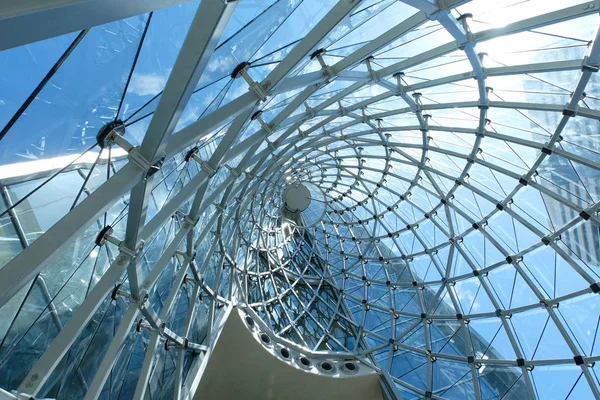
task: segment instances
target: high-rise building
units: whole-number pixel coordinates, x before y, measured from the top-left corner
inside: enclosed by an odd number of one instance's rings
[[[155,0],[120,2],[113,0],[34,0],[0,4],[0,399],[317,399],[600,399],[597,340],[600,317],[600,132],[598,102],[600,47],[597,1],[377,0]]]
[[[565,226],[579,216],[578,208],[585,208],[600,200],[600,170],[572,163],[568,157],[550,157],[537,169],[542,183],[561,195],[575,207],[556,201],[546,194],[542,194],[548,214],[554,226]],[[572,251],[577,258],[588,265],[594,267],[600,267],[600,232],[597,225],[581,224],[561,235],[561,244],[568,250]],[[586,158],[600,151],[600,125],[584,118],[571,120],[561,137],[564,142],[559,146],[563,149],[568,150],[580,157]],[[554,85],[555,91],[546,92],[545,103],[563,106],[570,96],[570,91],[562,86],[563,82],[568,82],[572,75],[567,71],[556,71],[543,74],[537,79],[527,80],[524,85],[526,101],[537,102],[539,95]],[[562,60],[578,60],[587,43],[575,46],[567,39],[559,37],[555,39],[555,47],[560,49]],[[595,102],[594,94],[598,92],[599,82],[593,79],[586,85],[586,90],[578,106],[585,108],[594,108]],[[545,126],[552,126],[551,117],[543,113],[534,115],[533,128],[538,120]],[[541,60],[549,62],[553,60],[552,55],[546,55]],[[592,99],[585,100],[589,92]]]

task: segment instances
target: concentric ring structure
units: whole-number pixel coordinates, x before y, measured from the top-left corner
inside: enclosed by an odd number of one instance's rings
[[[598,372],[600,305],[600,105],[598,0],[347,0],[55,1],[5,2],[0,7],[0,233],[0,384],[8,398],[104,399],[191,398],[226,317],[236,306],[276,343],[314,360],[352,361],[378,372],[385,396],[401,399],[600,399]],[[286,207],[286,192],[302,187],[310,193],[302,207]]]

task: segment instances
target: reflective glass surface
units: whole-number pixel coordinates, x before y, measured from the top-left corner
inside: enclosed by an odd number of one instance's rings
[[[408,399],[600,399],[600,382],[595,368],[600,356],[596,342],[600,320],[600,111],[598,1],[565,0],[433,1],[423,0],[247,0],[226,4],[219,0],[187,2],[0,52],[0,351],[0,388],[37,397],[63,399],[189,398],[231,307],[239,307],[277,344],[316,359],[351,360],[377,372],[387,397]],[[306,187],[306,200],[289,197],[300,192]]]

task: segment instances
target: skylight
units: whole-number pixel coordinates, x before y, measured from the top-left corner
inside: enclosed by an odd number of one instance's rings
[[[51,24],[31,33],[37,41],[0,38],[0,128],[0,321],[0,388],[41,398],[190,398],[222,325],[234,304],[266,330],[276,343],[333,360],[353,360],[377,372],[390,399],[600,399],[597,340],[600,317],[600,102],[598,16],[600,1],[560,0],[444,0],[312,0],[172,1],[173,6],[135,15],[114,9],[123,19],[96,22],[105,14],[83,13],[79,22],[87,29],[66,33]],[[67,15],[83,5],[74,3],[17,16],[24,23],[53,15]],[[0,17],[0,33],[16,20]]]

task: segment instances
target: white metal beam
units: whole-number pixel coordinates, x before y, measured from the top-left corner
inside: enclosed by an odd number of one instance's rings
[[[128,258],[120,257],[111,265],[78,308],[74,315],[68,321],[36,363],[30,370],[18,389],[21,392],[36,396],[53,371],[91,319],[102,303],[114,287],[115,282],[121,278],[129,262]]]
[[[189,2],[189,0],[41,0],[4,0],[0,9],[0,51],[65,34],[85,29],[134,16],[147,13],[155,10]]]
[[[293,125],[274,143],[275,149],[267,149],[259,154],[253,154],[269,133],[267,128],[259,131],[237,146],[232,146],[249,116],[258,103],[256,93],[249,92],[173,136],[173,140],[167,142],[181,112],[197,79],[192,74],[179,76],[173,78],[175,83],[169,82],[163,96],[165,106],[157,111],[141,150],[143,155],[153,162],[164,153],[171,156],[223,124],[235,120],[208,163],[215,170],[238,155],[245,156],[237,169],[242,170],[256,162],[253,172],[262,171],[268,175],[282,166],[279,161],[269,164],[262,170],[262,165],[285,144],[292,144],[301,139],[290,135],[305,120],[315,116],[307,114],[285,119],[323,83],[330,77],[323,77],[322,71],[292,78],[285,78],[293,67],[313,49],[326,32],[323,26],[318,26],[290,53],[261,84],[265,89],[272,88],[270,95],[311,84],[271,121],[271,127]],[[350,94],[397,70],[409,68],[457,49],[459,45],[466,45],[465,49],[473,70],[467,74],[457,75],[403,87],[404,91],[435,86],[472,78],[478,81],[479,101],[446,103],[423,106],[408,98],[409,107],[375,115],[383,117],[403,113],[415,113],[419,123],[414,129],[435,129],[427,126],[422,111],[449,108],[476,107],[483,102],[492,107],[561,112],[565,106],[543,104],[508,102],[487,102],[485,86],[485,76],[580,69],[582,64],[571,61],[544,63],[519,66],[484,69],[473,48],[477,42],[504,35],[519,32],[589,14],[589,4],[599,5],[597,1],[587,3],[588,8],[571,7],[560,12],[546,14],[500,28],[479,33],[471,37],[459,26],[451,15],[441,13],[435,17],[454,36],[455,41],[375,72],[374,76],[361,73],[345,73],[345,78],[358,82],[315,108],[317,115],[331,115],[331,117],[311,128],[311,132],[345,114],[323,109]],[[194,205],[190,214],[196,216],[198,211],[219,198],[222,192],[216,189],[212,195],[205,198],[211,176],[206,171],[202,171],[168,202],[146,226],[142,226],[145,219],[145,203],[148,199],[150,184],[140,180],[142,170],[136,168],[128,184],[130,188],[134,182],[139,182],[131,198],[129,226],[126,241],[133,247],[137,246],[138,239],[152,237],[177,209],[195,193]],[[85,311],[92,315],[106,294],[108,280],[101,280],[98,291],[92,291],[65,329],[66,333],[61,332],[49,350],[42,357],[42,374],[49,374],[57,364],[81,331],[72,324],[85,323]],[[330,70],[338,76],[376,50],[382,44],[394,39],[406,30],[411,30],[431,17],[430,13],[438,9],[430,0],[405,0],[404,2],[421,8],[424,12],[418,13],[389,32],[376,39],[333,66]],[[36,249],[42,254],[36,257],[36,251],[24,252],[18,262],[13,262],[0,272],[0,297],[11,290],[2,286],[3,278],[16,279],[21,286],[43,268],[44,257],[53,255],[63,244],[48,239],[46,233],[37,242],[44,239]],[[109,196],[119,192],[119,188],[110,187],[106,184],[95,193],[101,192],[97,202],[83,202],[80,209],[81,224],[76,219],[66,220],[67,216],[56,225],[62,223],[61,229],[66,229],[67,241],[83,229],[95,218],[90,207],[96,205],[104,210],[112,204]],[[402,156],[402,148],[413,148],[422,150],[423,156],[420,161],[410,156],[405,156],[408,161],[396,159],[392,161],[414,165],[425,175],[436,173],[448,179],[449,175],[425,165],[424,157],[427,151],[438,151],[444,154],[452,155],[450,151],[430,148],[426,142],[426,134],[422,145],[390,145]],[[580,81],[568,107],[580,116],[600,119],[600,113],[593,110],[578,109],[577,105],[590,76],[587,72]],[[106,355],[99,372],[94,379],[88,397],[93,398],[97,396],[112,366],[112,360]],[[350,106],[345,112],[354,111],[373,103],[390,97],[396,94],[392,84],[381,84],[391,91]],[[115,359],[127,329],[120,330],[110,347],[109,355]],[[353,7],[339,2],[335,13],[330,13],[326,19],[333,26],[341,17],[340,10],[350,11]],[[231,173],[220,186],[226,191],[226,199],[234,191],[232,186],[238,182]],[[556,151],[559,155],[570,158],[589,166],[598,169],[598,163],[574,156],[566,151]],[[470,133],[484,132],[486,110],[479,110],[479,128],[472,132],[463,128],[460,132]],[[314,141],[304,144],[307,150],[326,144],[327,140],[319,141],[313,136]],[[514,142],[537,149],[537,143],[514,137]],[[355,135],[356,142],[361,141],[369,145],[380,145],[376,140],[358,138],[363,132]],[[597,42],[590,55],[590,59],[593,64],[598,62],[598,46]],[[493,198],[465,183],[461,185],[489,200]],[[564,118],[550,143],[553,145],[568,119]],[[236,190],[247,187],[251,180],[249,174],[247,179],[237,184]],[[152,361],[149,350],[144,377],[147,378]],[[364,185],[366,180],[348,170],[349,175]],[[372,121],[356,121],[371,126],[371,133],[378,132]],[[113,280],[120,267],[111,267],[109,276]],[[588,367],[582,367],[588,381],[593,384]],[[465,166],[458,180],[463,179],[471,166]],[[570,343],[560,322],[556,322],[566,341]],[[517,175],[491,166],[490,168],[510,176]],[[438,193],[431,192],[434,196],[443,197],[432,179],[430,179]],[[162,265],[151,276],[151,281],[155,282]],[[222,218],[218,216],[217,231],[222,230]],[[177,238],[179,243],[187,232],[181,231]],[[26,388],[33,388],[27,378],[23,383]],[[476,139],[473,152],[479,147],[480,139]],[[501,134],[490,133],[491,137],[502,138]],[[450,293],[451,300],[456,304],[455,293]],[[430,347],[430,340],[426,331],[426,343]],[[467,155],[459,154],[458,158],[469,159]],[[449,236],[454,235],[450,222]],[[448,192],[448,196],[456,190],[455,186]],[[543,161],[545,156],[541,156],[536,166]],[[130,281],[135,282],[134,276],[130,272]],[[525,380],[529,379],[528,373],[524,370]],[[415,182],[409,182],[411,186],[420,186]],[[291,145],[283,153],[291,152]],[[432,390],[432,384],[429,380],[428,389]],[[26,263],[39,261],[40,265]],[[156,345],[159,335],[152,343]],[[188,252],[192,248],[188,241]],[[161,259],[168,258],[166,252]],[[427,365],[431,373],[431,362]],[[207,3],[212,0],[204,0],[202,4]],[[453,130],[447,127],[439,130]],[[178,364],[178,374],[182,370]],[[531,392],[531,383],[527,385]],[[419,235],[414,235],[422,242]],[[211,249],[216,248],[216,241]],[[454,245],[449,245],[454,252]],[[57,357],[50,362],[50,357]],[[135,266],[133,273],[138,272]],[[215,304],[212,298],[211,307]]]
[[[189,30],[174,68],[144,141],[140,149],[141,158],[154,161],[154,157],[171,135],[184,108],[207,64],[235,8],[236,2],[224,3],[219,0],[203,0]],[[89,296],[84,303],[87,308],[82,305],[74,317],[70,320],[69,329],[64,329],[34,367],[28,376],[22,384],[24,390],[37,392],[53,368],[84,327],[86,322],[104,299],[108,285],[113,285],[119,276],[115,276],[113,280],[104,286],[96,285],[96,296]],[[142,178],[132,190],[126,236],[123,244],[133,251],[138,247],[140,231],[145,221],[146,211],[153,180]],[[139,294],[141,273],[139,259],[127,259],[129,280],[134,303],[140,301]],[[95,389],[101,390],[105,379],[113,364],[106,364],[110,367],[107,371],[99,370],[91,386]],[[137,181],[135,176],[120,188],[130,187],[131,183]],[[89,390],[88,396],[97,397],[100,391]],[[79,220],[81,231],[87,226],[86,220]],[[110,347],[120,349],[120,343],[113,342]],[[122,254],[117,265],[122,266],[124,259]],[[129,170],[138,163],[128,163]],[[178,243],[174,243],[172,252],[176,250]],[[29,252],[29,257],[36,256],[35,252]],[[102,363],[111,363],[106,358]],[[115,337],[115,341],[125,339]],[[104,209],[98,206],[98,211]],[[112,275],[106,274],[107,279]],[[77,321],[77,326],[72,325]]]
[[[223,32],[237,5],[237,1],[227,3],[220,0],[203,0],[200,5],[191,24],[176,61],[139,150],[139,155],[154,164],[163,157],[163,151],[175,128],[202,74],[220,39]],[[139,234],[145,222],[147,209],[153,185],[153,179],[143,177],[132,190],[130,200],[126,234],[124,241],[125,246],[133,250],[139,246],[140,242]],[[134,262],[128,268],[128,275],[133,299],[139,300],[139,292],[141,268],[139,264]]]
[[[53,260],[53,256],[76,238],[95,221],[113,204],[132,187],[142,174],[142,170],[136,163],[128,163],[105,183],[102,186],[103,190],[96,190],[76,207],[62,218],[28,247],[0,270],[0,308],[10,300],[20,289],[26,285]]]
[[[103,389],[107,379],[122,350],[122,344],[130,333],[131,328],[139,312],[137,303],[130,303],[121,321],[117,330],[114,335],[108,348],[104,355],[92,382],[87,391],[84,400],[97,400]]]

